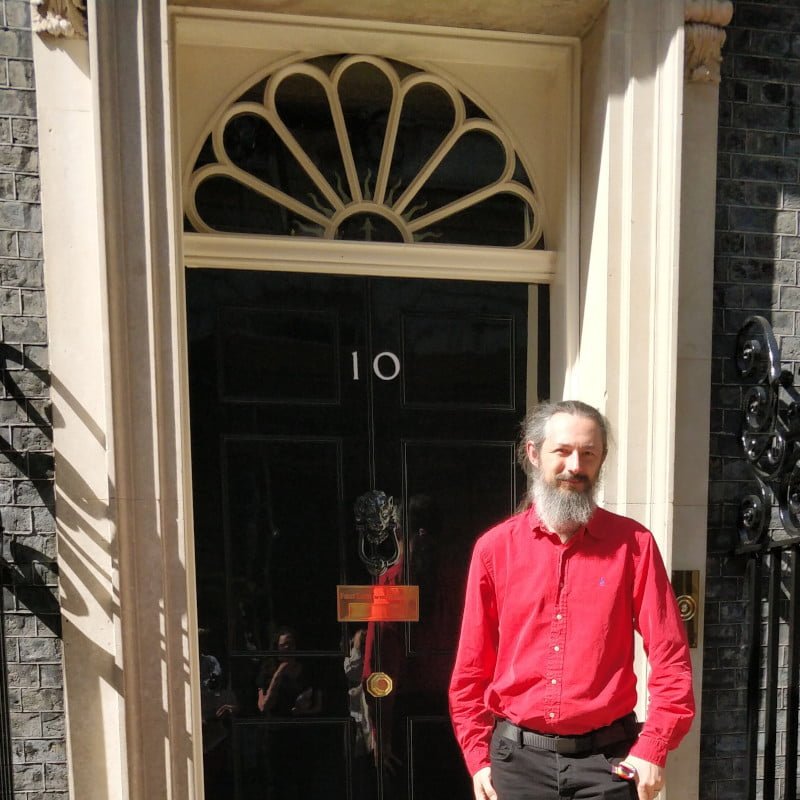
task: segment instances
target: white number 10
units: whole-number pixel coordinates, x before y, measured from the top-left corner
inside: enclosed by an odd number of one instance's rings
[[[375,356],[372,363],[372,368],[375,375],[380,379],[386,381],[394,380],[399,375],[401,367],[399,358],[393,353],[389,351],[383,351]],[[352,351],[353,381],[360,380],[358,351]],[[392,365],[392,369],[391,373],[386,373],[381,370],[381,360],[388,359]]]

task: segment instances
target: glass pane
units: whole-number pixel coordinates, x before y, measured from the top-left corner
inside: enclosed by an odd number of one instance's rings
[[[232,118],[226,126],[223,139],[225,151],[233,163],[239,168],[292,197],[307,202],[310,197],[315,208],[319,208],[322,198],[316,185],[311,179],[303,166],[295,159],[282,139],[267,121],[260,117],[250,114],[241,114]],[[326,208],[327,214],[332,214],[332,209]]]
[[[202,220],[215,231],[277,235],[300,235],[322,237],[324,232],[323,228],[290,211],[284,206],[254,191],[233,179],[221,176],[206,179],[198,186],[195,197],[198,212]]]
[[[413,200],[413,205],[417,210],[411,217],[412,221],[449,203],[457,201],[474,191],[488,186],[500,178],[506,165],[505,151],[499,141],[492,135],[484,131],[470,131],[459,138]]]
[[[332,188],[339,189],[342,199],[346,201],[350,199],[346,189],[345,174],[340,150],[326,93],[318,81],[304,74],[288,75],[282,80],[275,94],[276,108],[283,122],[304,150],[305,155],[323,174]]]
[[[339,82],[339,94],[349,135],[351,148],[363,194],[367,198],[372,198],[386,132],[386,123],[393,96],[392,88],[386,76],[376,67],[367,63],[356,63],[347,69]]]
[[[499,193],[434,223],[430,227],[422,229],[414,234],[417,240],[443,241],[465,245],[482,245],[508,247],[514,247],[523,243],[529,235],[534,224],[529,205],[518,196],[507,193]]]
[[[455,110],[451,99],[441,87],[431,84],[420,84],[409,91],[404,99],[393,157],[389,183],[391,194],[388,204],[400,197],[410,183],[419,173],[451,130],[455,119]]]

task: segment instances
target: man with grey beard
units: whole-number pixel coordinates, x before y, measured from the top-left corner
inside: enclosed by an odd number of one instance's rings
[[[526,417],[519,449],[520,461],[530,476],[530,506],[484,534],[476,544],[471,563],[459,647],[450,686],[451,717],[471,776],[476,800],[554,800],[570,796],[582,800],[652,800],[662,788],[667,755],[687,733],[694,715],[690,657],[683,627],[667,574],[652,535],[639,523],[596,507],[595,493],[608,449],[608,424],[598,410],[577,400],[538,404]],[[633,713],[637,695],[633,666],[634,632],[641,634],[650,665],[648,719],[640,726]]]

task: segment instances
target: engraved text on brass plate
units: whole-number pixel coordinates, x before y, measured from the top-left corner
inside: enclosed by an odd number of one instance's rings
[[[338,585],[337,590],[337,619],[341,622],[366,622],[419,621],[419,587],[415,585]]]

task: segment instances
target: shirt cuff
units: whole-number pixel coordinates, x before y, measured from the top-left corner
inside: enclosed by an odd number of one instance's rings
[[[667,741],[659,738],[653,737],[644,733],[639,736],[637,741],[631,749],[630,754],[663,768],[666,764],[667,757],[669,750]]]
[[[465,759],[468,771],[471,776],[474,776],[479,770],[490,766],[490,760],[488,752],[476,752],[467,755]]]

